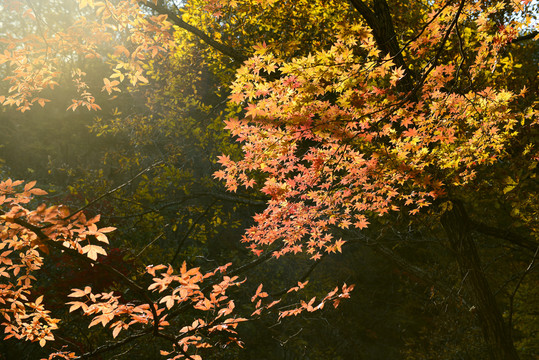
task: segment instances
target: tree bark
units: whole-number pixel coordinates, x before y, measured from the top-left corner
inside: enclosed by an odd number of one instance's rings
[[[412,73],[405,61],[402,54],[394,28],[390,10],[386,0],[373,0],[372,5],[372,10],[361,0],[349,0],[352,5],[361,15],[365,20],[367,24],[371,29],[378,47],[384,55],[390,55],[397,67],[401,67],[405,72],[405,76],[399,81],[398,86],[401,91],[407,92],[413,90],[414,86]]]
[[[510,332],[504,323],[503,319],[487,280],[482,270],[477,249],[471,235],[471,229],[470,222],[463,206],[460,202],[453,202],[453,207],[442,215],[441,222],[446,233],[450,244],[456,256],[462,277],[465,285],[470,294],[480,321],[486,344],[489,350],[490,358],[494,360],[519,360],[518,355],[514,347]]]

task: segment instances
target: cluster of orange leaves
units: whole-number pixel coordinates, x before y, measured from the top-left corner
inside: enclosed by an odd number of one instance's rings
[[[108,47],[115,37],[124,36],[124,45],[116,45],[110,61],[115,64],[113,71],[109,78],[104,78],[102,91],[120,91],[119,85],[127,79],[132,86],[149,81],[143,76],[143,64],[158,55],[169,51],[173,46],[173,39],[170,31],[172,24],[166,19],[166,15],[148,16],[136,0],[124,0],[114,3],[107,0],[102,1],[82,0],[78,2],[82,15],[74,19],[73,23],[65,29],[59,30],[49,26],[46,15],[33,8],[31,3],[14,0],[4,2],[2,11],[23,18],[30,29],[30,33],[19,34],[15,32],[1,36],[0,41],[4,50],[0,55],[0,64],[7,64],[10,75],[2,79],[10,84],[7,95],[0,95],[0,105],[14,106],[23,113],[36,104],[43,106],[49,101],[43,93],[57,86],[62,75],[71,73],[73,82],[78,94],[67,109],[74,110],[81,106],[93,111],[101,109],[85,80],[86,74],[81,68],[70,69],[69,60],[82,58],[103,60]]]
[[[66,303],[70,306],[70,312],[81,309],[85,315],[93,317],[88,327],[100,324],[104,327],[108,325],[112,330],[112,334],[115,339],[122,330],[126,330],[132,325],[150,325],[154,328],[157,321],[157,330],[162,330],[169,326],[166,311],[176,307],[190,306],[194,309],[207,312],[211,311],[215,316],[209,321],[208,317],[195,319],[191,325],[182,327],[176,339],[175,346],[181,347],[183,351],[177,358],[182,358],[192,345],[195,349],[213,346],[205,340],[201,334],[208,337],[216,331],[224,331],[235,334],[235,329],[240,322],[246,321],[246,319],[237,317],[228,317],[234,310],[235,304],[225,293],[229,287],[241,285],[237,276],[232,277],[224,276],[221,281],[212,285],[208,296],[205,295],[200,285],[204,280],[213,276],[219,272],[225,272],[230,263],[203,275],[197,267],[188,270],[184,261],[179,274],[175,274],[172,267],[163,265],[148,266],[146,270],[153,278],[153,282],[149,285],[148,290],[159,293],[159,299],[154,303],[145,303],[137,305],[133,303],[122,303],[121,297],[113,292],[94,294],[89,286],[82,289],[74,289],[69,296],[82,299]],[[162,355],[169,355],[174,352],[161,351]]]
[[[0,233],[1,239],[0,250],[4,251],[0,255],[0,275],[3,279],[0,289],[0,313],[4,320],[6,338],[13,337],[33,341],[39,341],[42,346],[48,341],[54,339],[51,331],[57,328],[58,319],[51,318],[49,311],[44,308],[42,295],[36,298],[30,291],[36,278],[34,274],[43,266],[43,253],[49,253],[49,242],[54,242],[66,249],[71,249],[93,260],[97,259],[98,254],[107,254],[101,244],[109,242],[105,234],[115,228],[106,228],[98,229],[95,223],[99,220],[99,216],[88,219],[81,213],[70,215],[66,207],[58,206],[47,207],[41,204],[34,210],[29,210],[24,206],[29,203],[34,195],[45,195],[45,191],[34,187],[35,182],[28,182],[21,191],[16,190],[23,182],[7,180],[0,183],[0,206],[10,209],[1,211]]]
[[[34,210],[28,210],[24,206],[31,202],[33,195],[45,195],[44,191],[34,187],[35,182],[27,183],[20,192],[22,181],[0,181],[0,205],[9,211],[2,211],[0,227],[1,240],[0,275],[3,279],[0,289],[0,308],[6,339],[11,337],[39,342],[43,347],[47,341],[54,341],[53,330],[57,329],[59,320],[52,318],[43,303],[43,294],[37,297],[31,292],[36,278],[34,274],[43,266],[44,256],[56,242],[64,250],[70,249],[86,257],[95,265],[98,255],[107,255],[101,244],[109,242],[105,234],[115,229],[110,227],[98,229],[96,223],[100,216],[87,220],[82,211],[71,215],[66,207],[40,205]],[[89,286],[73,290],[69,297],[84,299],[68,302],[71,311],[81,309],[86,316],[93,316],[90,327],[100,323],[104,326],[110,323],[113,336],[135,324],[152,324],[157,314],[159,329],[167,325],[166,316],[160,315],[164,310],[188,302],[196,309],[204,311],[214,310],[217,315],[210,324],[199,318],[192,327],[184,327],[180,332],[184,336],[176,342],[187,350],[187,346],[205,347],[210,345],[202,342],[200,337],[192,333],[206,327],[208,334],[218,330],[232,332],[242,318],[228,318],[220,322],[216,320],[231,314],[235,303],[224,294],[228,287],[241,284],[236,278],[224,276],[223,280],[214,285],[209,296],[205,297],[198,285],[205,279],[225,270],[230,263],[202,276],[198,268],[187,270],[184,262],[179,275],[175,275],[172,268],[163,265],[149,266],[146,272],[155,277],[148,290],[162,293],[167,289],[170,293],[157,302],[163,306],[151,303],[141,304],[124,303],[113,292],[94,294]],[[69,352],[60,352],[50,355],[69,358]],[[167,271],[159,274],[162,269]]]
[[[239,186],[252,187],[262,178],[261,191],[270,197],[268,209],[255,217],[257,224],[248,230],[244,240],[257,255],[274,242],[284,242],[284,247],[274,255],[306,251],[316,260],[325,252],[341,251],[343,240],[332,237],[331,227],[364,229],[369,224],[368,217],[405,209],[413,216],[445,193],[445,187],[469,184],[476,176],[477,168],[493,164],[505,156],[505,147],[515,137],[517,124],[529,121],[522,112],[512,109],[512,103],[520,95],[507,90],[488,87],[466,92],[452,91],[460,80],[463,55],[457,52],[453,59],[439,64],[434,61],[445,34],[450,31],[460,4],[436,5],[425,20],[428,29],[408,43],[409,60],[423,65],[422,72],[416,73],[421,85],[405,92],[398,85],[406,73],[389,55],[382,56],[370,29],[362,22],[344,25],[332,47],[291,59],[279,59],[264,43],[255,48],[255,54],[237,72],[230,99],[245,106],[245,118],[227,120],[227,128],[242,144],[244,157],[237,162],[224,155],[218,159],[223,168],[213,175],[225,181],[229,191],[236,191]],[[514,23],[493,35],[484,19],[504,5],[498,2],[485,10],[479,2],[465,2],[457,22],[474,24],[479,29],[468,41],[479,46],[463,45],[471,62],[468,82],[495,70],[499,51],[517,35],[520,24]]]
[[[86,261],[94,266],[102,266],[104,271],[109,268],[100,262],[99,256],[107,256],[103,246],[109,242],[106,234],[116,229],[112,227],[98,228],[99,215],[88,220],[82,211],[71,213],[65,206],[37,206],[35,210],[28,209],[35,195],[46,195],[45,191],[34,187],[35,181],[23,185],[22,181],[0,181],[0,205],[4,210],[0,210],[0,276],[3,280],[0,284],[0,314],[6,337],[39,342],[41,346],[54,339],[53,331],[57,329],[60,320],[52,317],[50,311],[45,308],[44,294],[34,294],[36,273],[41,269],[50,251],[62,251]],[[91,317],[89,327],[100,324],[111,329],[113,338],[134,326],[138,329],[169,339],[172,343],[172,351],[161,350],[161,354],[172,359],[188,358],[201,359],[196,350],[213,346],[209,340],[214,333],[223,332],[230,333],[229,342],[240,344],[235,330],[239,323],[248,320],[234,315],[235,303],[225,294],[230,287],[241,285],[245,280],[239,281],[237,276],[226,276],[230,263],[203,274],[199,268],[188,269],[185,261],[177,274],[170,265],[148,265],[145,272],[153,278],[146,288],[118,272],[115,275],[139,296],[137,300],[125,301],[121,293],[109,292],[94,293],[89,285],[73,289],[66,304],[70,306],[69,312],[81,310],[84,316]],[[303,302],[292,309],[280,310],[279,318],[295,315],[305,310],[310,311],[321,309],[326,301],[333,301],[336,307],[341,298],[347,298],[353,287],[344,285],[340,293],[337,288],[328,294],[316,307],[312,306],[315,298],[308,303]],[[171,320],[187,308],[204,312],[206,316],[195,319],[190,325],[182,327],[177,335],[164,335]],[[251,317],[258,316],[280,302],[279,299],[263,305],[261,299],[268,297],[260,285],[252,299],[259,299]],[[59,351],[50,354],[49,359],[60,358],[68,359],[76,358],[76,354],[69,351]],[[289,291],[298,291],[307,283],[300,283]],[[219,280],[214,279],[218,273],[223,274]],[[211,278],[210,284],[201,284]]]
[[[286,310],[279,311],[279,319],[290,316],[296,316],[305,311],[312,312],[323,309],[326,303],[332,301],[335,308],[337,308],[341,300],[350,297],[350,292],[354,289],[354,285],[346,286],[348,285],[344,284],[339,292],[339,287],[336,287],[322,298],[316,306],[313,306],[316,301],[316,297],[311,298],[308,302],[301,300],[299,304],[286,307]],[[263,301],[270,296],[267,292],[262,291],[263,286],[261,283],[251,299],[251,303],[256,301],[256,309],[250,316],[261,315],[262,311],[269,309],[281,302],[281,299],[270,301],[272,302]],[[303,282],[298,282],[297,286],[291,287],[286,293],[296,292],[302,289],[307,285],[308,281]],[[262,303],[267,302],[266,305]]]
[[[444,187],[464,185],[474,180],[478,167],[492,164],[502,158],[518,124],[529,121],[522,112],[514,111],[512,103],[518,95],[506,90],[486,87],[465,92],[452,90],[460,79],[463,54],[457,53],[439,65],[437,50],[454,24],[455,14],[461,14],[457,22],[474,25],[474,34],[460,40],[465,42],[468,81],[473,81],[496,69],[499,52],[518,34],[519,24],[514,23],[493,34],[487,17],[505,6],[502,2],[488,6],[479,1],[460,4],[433,4],[433,12],[426,15],[424,31],[406,45],[407,58],[415,63],[420,86],[405,94],[398,86],[408,74],[388,55],[382,56],[371,31],[362,23],[344,24],[332,47],[318,50],[311,54],[285,60],[272,53],[265,44],[258,45],[253,56],[239,69],[232,90],[231,101],[245,106],[245,118],[228,120],[227,127],[243,145],[244,158],[236,162],[223,155],[218,161],[224,166],[214,177],[225,180],[229,190],[234,191],[240,186],[253,187],[262,178],[261,191],[269,197],[267,209],[255,217],[256,224],[243,237],[257,255],[276,242],[284,243],[274,256],[306,251],[316,260],[326,253],[341,251],[344,241],[333,237],[330,230],[334,227],[364,229],[370,216],[406,209],[413,215],[444,194]],[[167,16],[147,16],[136,0],[122,0],[117,2],[80,0],[80,10],[88,14],[61,32],[5,37],[1,39],[6,49],[0,56],[0,64],[7,63],[11,74],[5,80],[10,83],[9,95],[0,97],[2,105],[14,105],[23,112],[36,103],[42,106],[48,101],[39,94],[56,86],[67,57],[99,58],[101,46],[111,40],[112,34],[127,33],[126,44],[115,47],[112,75],[104,80],[102,90],[110,94],[121,90],[120,85],[127,79],[131,85],[147,82],[143,70],[143,63],[174,47]],[[95,261],[105,253],[106,235],[113,228],[97,228],[98,217],[87,220],[82,211],[71,215],[65,207],[38,206],[34,211],[25,208],[32,196],[43,194],[30,183],[21,191],[14,190],[21,182],[0,182],[1,206],[10,209],[2,213],[0,275],[6,281],[1,285],[0,304],[7,336],[44,343],[52,339],[58,323],[43,306],[43,297],[31,297],[33,273],[41,268],[44,256],[52,242]],[[146,290],[163,295],[155,302],[123,303],[121,297],[113,293],[94,294],[89,286],[73,290],[71,308],[93,317],[90,325],[102,324],[111,328],[114,337],[134,325],[149,325],[158,333],[169,325],[168,311],[188,304],[201,311],[211,311],[215,317],[210,321],[198,318],[174,337],[178,353],[162,352],[180,359],[189,348],[210,346],[201,335],[217,331],[231,332],[243,318],[230,317],[236,305],[224,294],[227,288],[241,284],[236,278],[226,276],[206,294],[199,284],[212,275],[182,266],[178,275],[170,266],[158,265],[146,268],[154,280]],[[84,70],[73,69],[73,79],[79,95],[68,108],[99,109],[84,79]],[[347,297],[352,288],[345,285],[339,295],[336,288],[317,304],[315,298],[279,313],[286,316],[322,308],[327,301]],[[253,317],[278,304],[259,287],[252,299],[256,307]],[[37,14],[21,2],[11,1],[4,11],[24,12],[39,30]],[[234,1],[208,1],[209,9],[217,14],[223,6],[234,6]],[[60,352],[53,356],[69,358],[71,353]]]

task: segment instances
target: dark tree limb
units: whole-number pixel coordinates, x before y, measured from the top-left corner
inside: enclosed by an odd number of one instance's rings
[[[135,180],[144,174],[150,171],[156,167],[163,164],[163,161],[158,161],[140,172],[130,179],[122,184],[110,190],[94,199],[87,204],[76,210],[66,217],[61,220],[67,220],[83,211],[101,200],[106,197],[114,193],[131,184]],[[51,225],[46,225],[40,229],[45,229]]]
[[[458,8],[452,20],[443,37],[441,42],[438,47],[434,56],[427,65],[426,69],[423,73],[419,82],[414,88],[413,92],[416,92],[423,84],[432,70],[436,67],[447,42],[454,28],[457,28],[458,24],[458,20],[464,8],[466,0],[461,0]]]
[[[513,314],[514,304],[514,299],[525,277],[534,269],[535,265],[534,265],[538,255],[539,251],[539,246],[538,246],[531,261],[520,277],[513,291],[510,296],[509,315],[508,321],[509,323],[509,330],[512,331]]]
[[[389,55],[393,60],[397,67],[400,67],[405,70],[405,77],[399,81],[399,85],[403,91],[410,91],[414,88],[413,83],[412,74],[402,55],[402,52],[398,43],[397,36],[394,28],[390,10],[386,0],[373,0],[373,7],[372,11],[362,0],[349,0],[352,5],[366,21],[368,26],[372,29],[374,38],[379,48],[384,55]]]
[[[234,195],[227,193],[210,192],[206,194],[200,194],[201,196],[203,195],[211,197],[220,200],[229,202],[240,203],[253,206],[267,206],[267,201],[262,199],[250,198],[235,194]]]
[[[533,251],[535,251],[539,245],[532,240],[526,238],[512,232],[508,230],[494,227],[469,219],[468,220],[471,230],[486,235],[494,237],[499,239],[504,240],[521,247]]]
[[[366,239],[360,239],[361,243],[367,246],[373,250],[378,254],[383,256],[392,262],[401,269],[406,272],[421,280],[423,283],[431,285],[446,297],[451,297],[459,303],[469,306],[469,304],[467,300],[461,296],[458,296],[456,292],[449,286],[438,279],[434,278],[429,272],[411,263],[399,255],[389,248],[374,240]]]
[[[321,257],[317,260],[311,264],[307,270],[298,281],[301,282],[305,282],[310,276],[316,268],[328,254],[329,253],[323,253]],[[283,295],[287,293],[290,289],[290,287],[287,288],[282,290],[271,294],[271,297],[275,298]],[[296,284],[292,285],[296,287]]]
[[[539,33],[539,31],[534,31],[528,34],[519,36],[511,41],[510,43],[512,44],[516,44],[524,41],[534,39]]]
[[[212,198],[216,200],[261,207],[263,206],[267,206],[267,202],[264,200],[254,198],[250,198],[239,195],[233,195],[225,193],[211,192],[206,192],[204,193],[191,193],[191,194],[182,196],[178,201],[174,201],[162,204],[158,206],[150,207],[144,204],[128,199],[113,197],[115,200],[134,203],[139,206],[148,208],[146,210],[132,214],[127,215],[109,216],[102,216],[102,219],[122,219],[140,217],[152,213],[157,213],[167,208],[183,204],[189,200],[204,198]]]
[[[166,7],[162,2],[142,1],[141,5],[145,6],[157,12],[157,13],[167,15],[169,20],[179,27],[195,35],[208,45],[239,63],[242,63],[249,58],[241,52],[235,49],[217,41],[201,30],[187,23],[176,13]]]
[[[144,336],[151,334],[153,330],[149,329],[151,330],[147,330],[133,334],[122,339],[102,345],[93,350],[83,354],[74,359],[88,359],[110,351],[114,350],[134,341]]]

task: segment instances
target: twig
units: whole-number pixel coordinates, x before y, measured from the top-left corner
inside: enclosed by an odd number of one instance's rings
[[[207,214],[212,208],[217,201],[218,200],[215,200],[207,207],[203,213],[198,216],[196,220],[192,223],[183,237],[178,244],[175,252],[170,262],[170,264],[174,264],[175,260],[176,260],[183,245],[193,231],[196,226],[201,219],[207,215]]]
[[[313,263],[311,265],[304,275],[299,279],[299,282],[305,282],[309,277],[315,269],[322,261],[328,254],[329,253],[323,253],[321,257]],[[271,295],[273,298],[281,296],[285,294],[289,291],[289,288],[287,288],[272,294]],[[345,245],[347,244],[346,242]]]
[[[163,164],[163,161],[158,161],[140,172],[126,182],[112,189],[91,201],[87,204],[83,206],[66,217],[61,220],[66,220],[83,211],[99,201],[104,198],[121,189],[130,184],[139,177],[156,167]],[[50,226],[48,225],[42,228]]]
[[[530,263],[520,278],[512,293],[510,297],[508,327],[510,334],[512,331],[513,310],[514,304],[514,299],[526,275],[527,275],[533,270],[535,261],[539,252],[539,246],[538,246]]]

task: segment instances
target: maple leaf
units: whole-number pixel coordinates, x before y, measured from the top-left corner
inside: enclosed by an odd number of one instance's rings
[[[251,103],[245,108],[246,112],[246,117],[250,117],[254,118],[258,116],[259,115],[263,114],[263,113],[258,107],[256,104]]]
[[[369,223],[366,218],[362,216],[362,217],[359,218],[357,222],[354,223],[354,226],[359,229],[363,229],[368,227]]]
[[[407,137],[411,137],[419,135],[416,128],[408,128],[407,130],[403,132],[403,135]]]
[[[396,68],[392,71],[390,79],[390,84],[393,86],[395,86],[398,80],[402,79],[404,77],[405,71],[402,67],[398,67],[400,68]]]
[[[251,298],[251,302],[253,302],[258,298],[264,298],[268,296],[269,295],[265,292],[262,292],[262,290],[263,284],[260,284],[257,289],[255,295]]]
[[[268,49],[266,44],[265,41],[264,42],[256,44],[253,48],[255,50],[255,54],[257,54],[262,55],[266,53]]]
[[[229,97],[234,103],[239,104],[245,99],[244,94],[240,92],[233,92]]]
[[[122,327],[123,326],[119,325],[115,327],[114,328],[114,329],[112,333],[114,339],[115,338],[119,335],[119,334],[122,329]]]
[[[341,254],[342,252],[342,245],[343,245],[347,242],[340,239],[335,242],[335,247],[336,251],[340,252]]]
[[[79,0],[79,9],[82,9],[88,6],[93,8],[94,6],[93,0]]]
[[[35,188],[34,188],[30,190],[30,193],[34,195],[46,195],[49,194],[45,191],[41,189]]]

